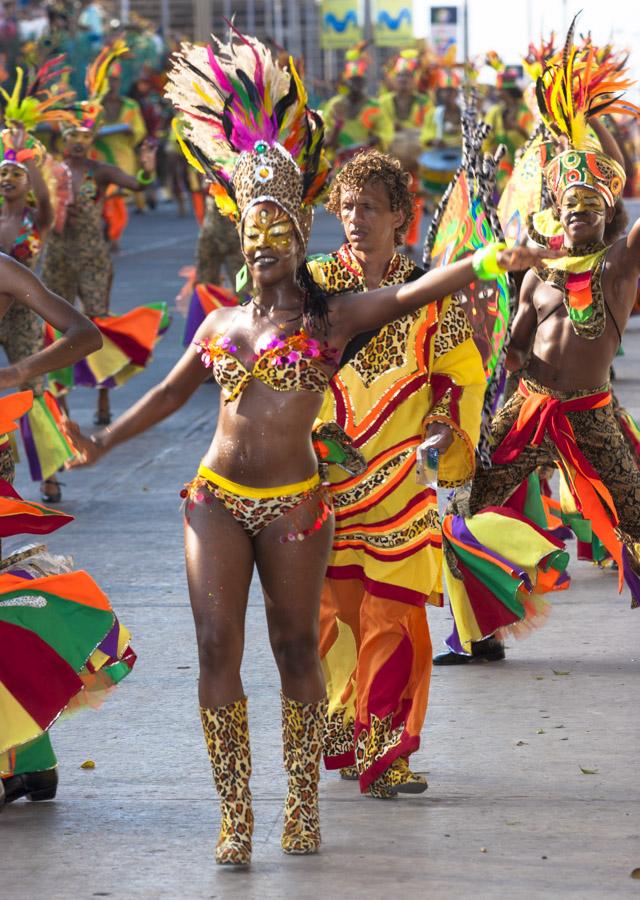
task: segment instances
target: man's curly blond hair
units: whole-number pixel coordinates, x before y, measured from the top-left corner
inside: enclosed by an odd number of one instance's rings
[[[358,191],[373,181],[383,184],[388,196],[392,211],[403,211],[405,221],[395,230],[395,245],[401,245],[414,216],[414,204],[412,195],[409,189],[410,177],[402,168],[399,161],[374,149],[360,153],[347,162],[334,178],[325,208],[340,218],[342,188]]]

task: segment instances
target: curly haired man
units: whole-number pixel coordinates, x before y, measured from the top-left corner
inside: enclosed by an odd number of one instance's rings
[[[392,798],[399,792],[418,793],[426,790],[426,779],[410,770],[407,757],[418,748],[427,705],[431,665],[431,646],[425,604],[441,605],[441,536],[435,491],[416,482],[416,448],[426,439],[440,451],[439,483],[449,487],[466,481],[472,476],[485,382],[482,363],[463,310],[453,298],[447,296],[429,309],[404,317],[352,341],[325,398],[320,419],[340,425],[366,460],[366,471],[355,477],[330,468],[337,526],[322,599],[320,646],[329,699],[329,717],[325,743],[325,762],[328,769],[340,769],[343,778],[359,779],[361,791],[377,798]],[[337,173],[327,205],[343,223],[347,241],[334,253],[314,261],[314,276],[329,292],[366,290],[415,280],[422,272],[409,258],[394,249],[402,244],[414,211],[408,176],[396,160],[372,149],[353,158]]]

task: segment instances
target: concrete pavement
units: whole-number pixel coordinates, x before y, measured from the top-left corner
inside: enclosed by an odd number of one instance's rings
[[[429,774],[428,794],[385,803],[360,797],[357,786],[324,774],[321,788],[323,849],[316,858],[286,858],[278,847],[285,782],[282,767],[277,673],[267,644],[261,595],[254,582],[248,615],[244,679],[250,703],[256,818],[254,861],[249,872],[224,871],[212,864],[218,817],[197,711],[195,643],[183,567],[179,489],[190,479],[215,424],[219,389],[205,384],[183,410],[151,432],[114,451],[99,467],[67,474],[63,507],[78,518],[48,541],[53,551],[73,553],[78,567],[87,568],[109,594],[120,617],[132,629],[139,660],[133,673],[98,714],[86,713],[59,724],[52,733],[60,762],[59,796],[52,804],[15,803],[0,816],[0,897],[7,900],[80,900],[96,897],[202,900],[209,898],[381,898],[401,895],[430,898],[638,898],[640,883],[629,876],[640,863],[640,811],[637,769],[640,611],[630,612],[627,596],[617,597],[615,575],[572,561],[573,589],[557,598],[548,625],[527,641],[512,643],[506,663],[434,671],[428,719],[414,767]],[[157,214],[133,219],[117,268],[113,308],[121,312],[140,302],[174,297],[180,284],[177,269],[190,262],[196,227],[164,207]],[[112,396],[115,411],[120,411],[163,375],[178,356],[183,322],[177,315],[151,368]],[[640,414],[640,321],[633,319],[617,369],[619,396],[635,415]],[[72,413],[88,428],[93,414],[94,394],[82,389],[72,395]],[[340,234],[331,219],[318,218],[314,250],[335,246]],[[450,627],[446,611],[429,610],[435,649]],[[21,468],[17,487],[27,496],[38,496]],[[94,771],[79,768],[87,758],[96,761]]]

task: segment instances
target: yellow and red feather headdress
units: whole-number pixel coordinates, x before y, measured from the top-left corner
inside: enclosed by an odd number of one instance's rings
[[[640,115],[640,108],[624,99],[624,92],[635,83],[627,77],[626,55],[613,53],[609,46],[604,53],[587,41],[580,48],[574,43],[575,17],[567,35],[561,56],[546,66],[536,83],[536,97],[543,122],[554,135],[567,141],[570,148],[553,159],[545,171],[548,187],[558,199],[567,188],[574,186],[589,187],[602,195],[609,206],[613,205],[622,192],[625,181],[625,170],[615,161],[595,147],[588,134],[588,119],[607,114],[622,113],[634,116]]]

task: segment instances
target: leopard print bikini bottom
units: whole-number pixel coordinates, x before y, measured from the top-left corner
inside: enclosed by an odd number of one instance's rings
[[[186,485],[181,495],[185,500],[185,515],[195,508],[196,504],[205,503],[210,504],[215,497],[239,523],[250,537],[254,538],[268,525],[281,517],[289,516],[290,526],[286,534],[280,537],[281,542],[301,540],[320,529],[332,512],[332,507],[328,489],[322,484],[318,473],[303,482],[270,488],[256,488],[235,483],[219,475],[205,465],[200,465],[196,478]],[[308,528],[300,528],[296,522],[296,511],[305,516],[308,508],[304,505],[313,498],[317,498],[316,516]]]

